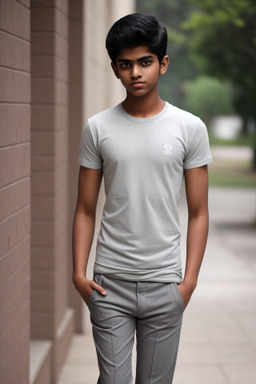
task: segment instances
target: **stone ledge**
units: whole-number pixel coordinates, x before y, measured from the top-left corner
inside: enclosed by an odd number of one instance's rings
[[[54,382],[56,382],[59,374],[66,359],[72,339],[74,332],[74,309],[68,308],[56,333],[56,338],[54,342],[53,365],[53,376]]]
[[[30,384],[51,384],[51,362],[52,342],[49,340],[31,340],[30,343]]]

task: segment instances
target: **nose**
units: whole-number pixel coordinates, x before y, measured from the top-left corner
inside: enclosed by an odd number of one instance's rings
[[[137,78],[141,77],[141,69],[139,65],[138,64],[134,64],[132,67],[131,72],[131,76],[133,79],[137,79]]]

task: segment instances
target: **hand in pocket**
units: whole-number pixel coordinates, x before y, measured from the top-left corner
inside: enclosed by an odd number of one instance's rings
[[[98,291],[101,295],[106,295],[106,291],[99,285],[94,281],[86,278],[82,278],[79,282],[75,284],[75,286],[77,290],[87,305],[88,305],[89,300],[91,295],[93,291],[94,290]]]
[[[183,299],[185,308],[186,308],[190,300],[194,290],[194,288],[193,288],[189,285],[184,282],[182,282],[179,286],[178,284],[178,288]]]

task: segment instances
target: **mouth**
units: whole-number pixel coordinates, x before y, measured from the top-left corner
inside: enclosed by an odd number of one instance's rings
[[[136,82],[132,82],[131,85],[135,87],[143,86],[145,83],[140,81],[134,81]]]

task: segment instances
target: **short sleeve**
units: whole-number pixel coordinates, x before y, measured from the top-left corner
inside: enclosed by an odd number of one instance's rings
[[[199,167],[207,164],[212,162],[212,158],[210,148],[208,134],[205,124],[199,119],[199,123],[198,123],[191,139],[188,145],[184,161],[184,169],[190,169]]]
[[[90,128],[89,123],[87,123],[84,128],[82,134],[80,144],[80,150],[79,154],[78,163],[82,166],[89,168],[96,169],[101,169],[102,167],[102,158],[95,143],[95,140],[92,135]]]

